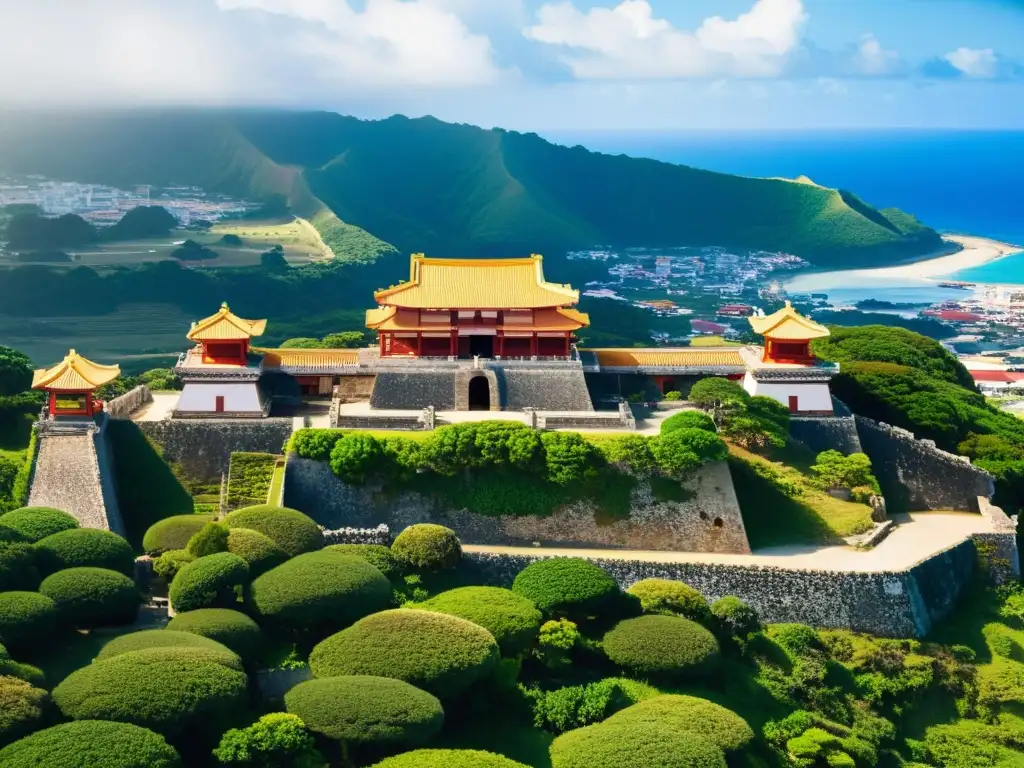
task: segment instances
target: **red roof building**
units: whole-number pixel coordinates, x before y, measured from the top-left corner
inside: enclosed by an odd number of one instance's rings
[[[751,306],[743,304],[724,304],[717,311],[717,315],[744,317],[750,315],[754,309]]]
[[[981,315],[961,310],[926,310],[921,313],[938,319],[947,321],[973,323],[981,322],[985,319]]]
[[[695,319],[690,321],[691,330],[696,333],[720,334],[728,330],[728,326],[723,325],[699,319]]]
[[[1000,370],[969,370],[970,373],[975,382],[996,383],[1012,383],[1024,380],[1024,372],[1016,372]]]

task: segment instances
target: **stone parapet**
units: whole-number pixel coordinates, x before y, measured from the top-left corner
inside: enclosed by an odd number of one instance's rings
[[[381,524],[373,528],[352,528],[348,527],[335,529],[321,528],[324,537],[325,545],[340,544],[373,544],[385,546],[390,546],[392,539],[391,531],[386,524]]]
[[[118,397],[105,402],[104,411],[110,418],[124,420],[130,418],[132,413],[149,403],[153,402],[153,396],[147,385],[143,384],[138,386]]]

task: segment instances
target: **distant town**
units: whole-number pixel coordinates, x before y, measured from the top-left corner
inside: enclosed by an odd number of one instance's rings
[[[38,175],[16,177],[0,175],[0,207],[16,205],[33,205],[50,215],[76,214],[97,227],[109,226],[115,223],[128,211],[138,206],[157,205],[164,207],[178,219],[184,228],[202,221],[211,222],[227,217],[240,216],[260,206],[224,195],[207,192],[198,187],[157,187],[149,185],[139,185],[127,190],[96,184],[54,180]]]

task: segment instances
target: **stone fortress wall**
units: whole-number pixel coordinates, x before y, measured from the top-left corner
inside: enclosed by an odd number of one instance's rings
[[[595,505],[584,500],[569,506],[548,517],[530,516],[484,516],[464,510],[447,509],[416,492],[391,493],[386,500],[379,500],[379,489],[346,485],[333,474],[327,463],[290,456],[286,467],[284,489],[284,505],[304,512],[329,529],[344,527],[367,529],[383,524],[397,532],[414,523],[437,523],[453,529],[464,542],[476,544],[561,546],[713,552],[746,554],[750,549],[728,466],[724,461],[706,465],[683,484],[686,501],[655,501],[650,484],[642,481],[634,491],[629,519],[603,522]]]
[[[161,447],[166,462],[179,464],[188,475],[195,478],[212,479],[228,472],[231,452],[254,452],[280,454],[293,431],[293,422],[290,418],[241,419],[202,419],[143,421],[135,422],[146,436]]]
[[[611,551],[608,557],[589,558],[613,575],[623,589],[647,577],[680,580],[699,590],[710,602],[733,594],[754,607],[765,622],[798,622],[821,628],[840,628],[893,637],[921,637],[928,632],[935,622],[947,616],[975,569],[976,551],[973,541],[967,540],[903,571],[873,572],[848,572],[809,570],[758,565],[748,565],[701,562],[664,562],[616,558]],[[541,553],[469,552],[463,555],[485,583],[509,588],[516,574],[531,563],[552,556]]]

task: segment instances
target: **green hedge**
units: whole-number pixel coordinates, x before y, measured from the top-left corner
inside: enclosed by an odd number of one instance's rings
[[[529,768],[526,765],[493,753],[474,750],[423,749],[409,752],[377,762],[372,768]]]
[[[255,577],[273,568],[287,560],[289,555],[271,539],[258,531],[244,528],[234,528],[229,530],[227,540],[227,551],[240,557],[248,564],[251,577]]]
[[[648,578],[635,583],[627,591],[639,599],[644,613],[676,615],[704,624],[712,620],[711,608],[707,600],[695,589],[680,581],[656,578]]]
[[[494,637],[504,655],[513,656],[524,652],[536,639],[542,620],[542,614],[530,600],[507,589],[483,586],[469,586],[443,592],[415,606],[417,608],[456,616],[472,622],[489,631]]]
[[[285,694],[285,710],[300,717],[308,729],[325,737],[352,745],[368,745],[391,748],[410,748],[425,744],[439,732],[444,722],[444,713],[441,703],[436,697],[405,682],[390,678],[356,675],[311,680],[298,685]]]
[[[66,624],[80,628],[91,628],[103,626],[129,624],[136,620],[142,597],[133,580],[118,572],[101,568],[79,567],[62,570],[47,577],[39,587],[39,592],[56,602],[59,619]]]
[[[690,733],[713,744],[728,754],[739,753],[753,742],[755,735],[748,723],[736,713],[707,699],[682,695],[661,695],[641,701],[614,714],[605,722],[629,725],[647,722]]]
[[[177,613],[211,607],[231,607],[237,604],[237,588],[246,585],[249,579],[248,567],[243,559],[231,553],[223,552],[200,558],[183,566],[170,584],[169,595],[171,605]]]
[[[349,625],[358,619],[385,608],[391,603],[392,593],[391,583],[377,569],[361,558],[326,550],[299,555],[256,578],[251,585],[248,602],[254,614],[267,624],[294,631],[314,633],[320,637]]]
[[[397,561],[406,567],[423,570],[435,571],[456,567],[462,556],[461,544],[454,531],[444,526],[433,524],[415,524],[404,529],[393,541],[391,551]]]
[[[710,674],[717,668],[720,658],[719,643],[711,632],[695,622],[675,616],[646,615],[620,622],[603,637],[603,649],[611,661],[637,675],[673,678],[700,676]]]
[[[205,515],[188,514],[169,517],[159,521],[150,527],[146,532],[143,538],[143,549],[149,554],[157,554],[172,550],[184,550],[187,546],[189,540],[208,523],[213,521],[213,515]]]
[[[323,548],[323,535],[318,525],[310,518],[302,513],[292,509],[267,505],[259,505],[236,510],[225,517],[223,521],[229,528],[243,528],[257,531],[267,536],[291,556]]]
[[[210,660],[203,652],[185,648],[156,649],[132,652],[97,661],[68,675],[53,691],[54,702],[65,716],[77,720],[115,720],[145,727],[171,738],[182,737],[191,740],[198,734],[220,734],[226,721],[247,702],[247,682],[245,674]]]
[[[33,425],[31,431],[29,442],[24,458],[14,479],[8,504],[7,509],[17,509],[28,503],[35,466],[38,448],[38,438],[37,427]],[[0,510],[6,507],[1,503]]]
[[[44,690],[37,688],[25,681],[11,676],[0,676],[0,746],[6,745],[36,729],[43,720],[49,703],[49,694]]]
[[[230,457],[227,491],[227,499],[228,509],[266,503],[272,481],[276,460],[274,455],[262,453],[233,452]]]
[[[35,542],[55,533],[79,527],[78,521],[72,516],[58,509],[47,507],[23,507],[0,516],[0,525],[14,530],[21,534],[27,541]]]
[[[390,578],[400,575],[403,569],[388,547],[375,544],[336,544],[325,547],[326,550],[359,557],[365,560],[378,569],[386,577]]]
[[[188,553],[197,559],[209,555],[228,551],[228,528],[219,522],[210,522],[205,525],[190,538],[185,548]]]
[[[0,640],[8,649],[27,648],[37,648],[51,639],[57,623],[57,605],[49,597],[33,592],[12,591],[0,593]]]
[[[761,623],[757,612],[745,602],[734,596],[726,596],[714,602],[711,607],[712,614],[726,633],[731,636],[744,637],[760,629]]]
[[[712,743],[686,731],[654,722],[618,723],[609,721],[567,732],[554,740],[550,751],[552,768],[678,768],[726,768],[727,764],[721,750]]]
[[[594,563],[578,558],[558,558],[541,560],[529,565],[515,577],[512,590],[530,600],[547,615],[564,615],[583,618],[606,611],[613,606],[621,592],[613,577]]]
[[[89,528],[79,528],[59,532],[43,538],[34,545],[37,555],[37,564],[42,574],[47,575],[63,569],[75,567],[89,567],[104,568],[117,571],[128,576],[133,576],[135,557],[131,547],[126,540],[109,531]]]
[[[0,525],[0,544],[11,543],[27,543],[26,537],[18,531],[10,527],[4,525]]]
[[[220,642],[196,633],[168,628],[138,631],[116,637],[104,645],[97,656],[97,660],[106,660],[129,653],[159,649],[181,649],[200,652],[206,658],[234,669],[242,670],[242,663],[239,655]]]
[[[46,678],[44,672],[37,667],[8,659],[0,659],[0,676],[4,676],[13,677],[27,682],[37,688],[46,688]]]
[[[258,656],[263,646],[261,630],[253,619],[239,611],[219,608],[204,608],[177,614],[167,625],[166,630],[191,633],[213,640],[223,645],[247,661],[254,661]]]
[[[61,724],[35,733],[0,750],[0,764],[7,768],[183,768],[178,754],[161,736],[147,729],[124,723],[100,721],[83,721]]]
[[[154,574],[161,578],[165,583],[169,585],[183,566],[197,559],[186,550],[182,549],[180,550],[169,550],[156,557],[153,561],[153,568]]]
[[[38,570],[36,566],[36,554],[32,545],[27,543],[13,543],[0,543],[0,592],[15,590],[34,590],[38,585],[40,580]]]
[[[717,431],[714,421],[708,414],[698,410],[683,410],[663,420],[660,427],[660,434],[664,434],[681,429],[699,429],[713,433]]]
[[[461,618],[422,610],[398,609],[373,614],[323,641],[314,648],[309,663],[315,676],[367,675],[389,677],[402,680],[430,692],[444,701],[460,695],[472,685],[488,676],[498,663],[499,653],[495,640],[486,630]]]

